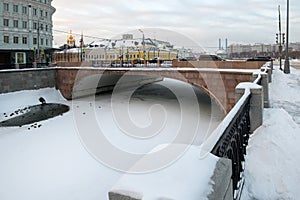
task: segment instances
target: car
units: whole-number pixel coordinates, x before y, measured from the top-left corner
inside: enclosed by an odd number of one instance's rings
[[[199,56],[199,60],[214,61],[225,61],[225,59],[217,55],[208,54],[204,54]]]
[[[250,58],[245,61],[272,61],[273,59],[269,56],[258,56],[256,57]]]
[[[164,60],[158,57],[156,57],[148,61],[150,63],[157,63],[159,61],[161,63],[165,62],[164,61]]]
[[[189,61],[185,58],[179,58],[179,61]]]
[[[195,57],[187,57],[183,58],[179,58],[179,61],[195,61],[198,59]]]
[[[143,64],[144,63],[144,59],[142,58],[137,58],[133,60],[133,63],[136,64]]]

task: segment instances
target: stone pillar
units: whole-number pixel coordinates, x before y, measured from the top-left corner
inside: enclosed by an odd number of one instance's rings
[[[272,69],[268,66],[263,66],[262,68],[261,66],[261,71],[264,72],[265,70],[266,69],[267,69],[266,72],[268,76],[268,82],[271,83],[272,81]]]
[[[230,159],[224,158],[220,158],[217,163],[215,168],[214,173],[211,179],[214,184],[213,187],[213,192],[208,195],[208,199],[211,200],[232,200],[233,198],[233,189],[231,175],[232,177],[232,162]]]
[[[267,80],[269,80],[269,76],[268,74],[263,72],[259,72],[259,73],[253,73],[253,75],[254,81],[258,76],[258,74],[262,75],[261,76],[261,86],[263,87],[263,91],[264,105],[265,108],[269,108],[270,107],[269,102],[269,89],[268,85],[269,81]]]
[[[245,90],[250,89],[251,94],[250,103],[250,132],[252,132],[262,125],[263,121],[263,87],[254,83],[246,82],[242,82],[244,83],[239,83],[236,87],[235,91],[236,95],[236,103],[244,94]]]
[[[272,71],[273,71],[273,60],[271,60],[270,63],[270,67]],[[272,73],[273,73],[273,72],[272,72]]]
[[[161,65],[161,63],[158,57],[157,62],[157,67],[160,67]]]

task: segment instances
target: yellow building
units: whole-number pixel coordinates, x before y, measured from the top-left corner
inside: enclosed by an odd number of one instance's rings
[[[145,48],[145,51],[141,50],[138,48],[116,48],[112,49],[98,48],[87,48],[85,52],[85,59],[86,61],[99,60],[112,61],[121,60],[125,61],[144,60],[151,60],[158,57],[164,60],[172,60],[177,58],[177,51],[175,50],[162,50],[158,48],[154,49],[155,48]]]
[[[155,58],[159,58],[163,60],[173,60],[178,58],[179,49],[175,49],[169,42],[161,41],[149,38],[141,40],[142,39],[133,39],[133,36],[126,35],[125,40],[124,38],[115,40],[104,40],[97,43],[96,42],[87,47],[83,48],[77,48],[65,49],[59,52],[58,51],[54,57],[56,62],[80,62],[78,61],[95,62],[101,61],[110,62],[140,62],[147,61],[151,60]],[[68,46],[75,44],[75,40],[71,32],[67,42]]]

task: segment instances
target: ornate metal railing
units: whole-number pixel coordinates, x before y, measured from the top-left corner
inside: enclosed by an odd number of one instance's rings
[[[243,174],[245,157],[246,153],[246,149],[251,132],[250,125],[250,104],[251,94],[250,89],[246,89],[244,94],[239,100],[231,111],[227,115],[221,124],[220,132],[224,133],[220,135],[219,139],[213,148],[212,147],[211,153],[217,156],[226,158],[231,159],[232,163],[232,175],[233,193],[234,199],[239,199],[243,187],[244,179]],[[257,78],[252,82],[261,86],[262,78],[261,74],[258,74]],[[267,72],[270,63],[266,63],[265,68],[262,69],[263,72]]]
[[[240,99],[236,106],[240,107],[234,111],[236,113],[227,126],[227,127],[218,141],[215,145],[211,152],[212,153],[217,156],[227,158],[232,160],[232,178],[234,199],[238,199],[243,186],[243,178],[244,164],[246,152],[246,147],[247,147],[250,134],[250,117],[249,113],[250,107],[250,100],[251,96],[250,92],[245,92],[244,96]]]

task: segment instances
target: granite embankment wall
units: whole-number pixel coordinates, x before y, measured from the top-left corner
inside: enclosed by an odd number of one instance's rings
[[[64,94],[63,86],[68,85],[70,81],[74,81],[72,83],[76,80],[77,72],[67,71],[67,73],[62,73],[66,76],[61,77],[62,71],[66,71],[62,68],[58,68],[54,67],[52,68],[39,68],[27,69],[5,70],[0,70],[0,94],[18,91],[27,90],[33,90],[43,88],[54,87],[58,89]],[[97,88],[97,92],[112,90],[114,86],[117,82],[120,79],[121,75],[109,75],[109,77],[104,74],[101,78],[101,83],[92,86]],[[162,79],[157,77],[135,76],[129,82],[128,80],[126,86],[133,86],[137,84],[145,84],[154,82]],[[90,83],[85,82],[84,84],[85,88],[81,91],[77,91],[76,95],[78,97],[92,94],[95,88],[90,88]],[[98,82],[100,79],[100,77],[95,77],[93,74],[89,74],[89,80],[96,78],[93,82]],[[67,77],[73,77],[75,80],[71,80]],[[73,89],[73,84],[71,89],[70,87],[70,94]],[[63,96],[67,99],[72,99],[67,96]],[[78,94],[80,92],[83,94]]]
[[[29,69],[7,70],[0,70],[0,93],[5,93],[23,90],[31,90],[35,89],[51,87],[55,87],[56,83],[56,69],[54,68],[42,68],[38,69]]]

